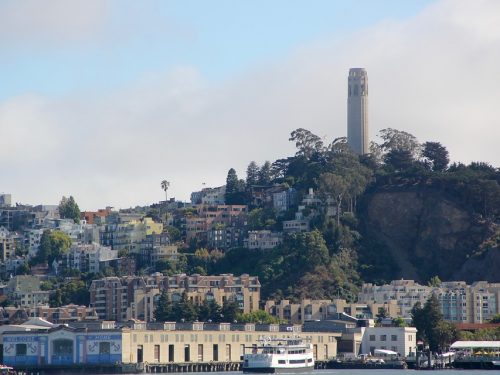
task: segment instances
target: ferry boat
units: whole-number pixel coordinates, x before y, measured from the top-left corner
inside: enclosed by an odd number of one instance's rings
[[[251,347],[245,347],[243,358],[243,373],[289,373],[308,372],[314,369],[314,361],[313,348],[312,344],[299,337],[289,337],[280,339],[274,338],[266,338],[259,340],[259,344]],[[249,353],[245,352],[252,351]]]

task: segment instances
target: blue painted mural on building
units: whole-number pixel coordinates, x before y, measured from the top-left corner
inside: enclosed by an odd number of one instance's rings
[[[3,351],[4,363],[11,366],[20,365],[60,365],[83,364],[112,364],[122,362],[122,334],[115,332],[111,334],[99,334],[83,332],[60,326],[60,327],[34,332],[5,332],[3,339]]]

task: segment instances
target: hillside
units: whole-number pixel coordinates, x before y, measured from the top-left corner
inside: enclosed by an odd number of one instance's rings
[[[298,129],[291,133],[290,140],[296,143],[297,153],[259,167],[253,161],[248,165],[246,180],[239,180],[234,169],[229,169],[226,184],[226,203],[245,204],[249,207],[248,230],[262,230],[283,231],[285,221],[298,217],[307,222],[308,232],[283,233],[283,243],[275,248],[262,251],[239,248],[230,249],[200,271],[208,273],[245,272],[259,276],[262,286],[263,298],[274,296],[288,298],[330,298],[338,296],[354,299],[362,282],[385,283],[398,278],[414,279],[424,284],[437,275],[441,280],[500,281],[500,193],[500,171],[486,162],[473,162],[468,165],[454,163],[449,165],[448,150],[438,142],[419,143],[412,134],[388,128],[380,132],[381,144],[372,143],[370,153],[360,156],[352,153],[345,138],[338,138],[326,146],[321,138],[304,129]],[[254,186],[271,188],[278,186],[293,190],[297,200],[284,211],[278,212],[268,203],[254,199]]]
[[[377,264],[386,264],[374,278],[394,279],[399,278],[414,279],[424,283],[436,274],[443,280],[454,280],[459,279],[471,282],[475,280],[500,281],[500,274],[495,266],[500,266],[500,250],[497,245],[487,246],[488,241],[493,241],[499,230],[498,225],[473,212],[460,200],[437,187],[416,185],[387,186],[373,190],[365,194],[363,207],[358,214],[361,222],[360,228],[365,244],[378,244],[374,249],[364,249],[364,253]]]

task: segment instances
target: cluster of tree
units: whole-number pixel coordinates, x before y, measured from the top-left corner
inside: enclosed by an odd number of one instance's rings
[[[468,341],[500,341],[500,327],[496,328],[492,328],[480,329],[474,332],[468,331],[460,331],[458,335],[459,340]]]
[[[78,205],[72,195],[68,198],[63,196],[60,202],[58,207],[60,216],[62,218],[72,219],[76,223],[80,223],[80,210]]]
[[[88,306],[90,302],[90,294],[88,289],[84,281],[80,280],[73,280],[73,281],[64,283],[57,288],[50,296],[49,301],[50,307],[58,307],[63,306],[68,304],[72,304],[83,305]]]
[[[285,236],[283,245],[271,250],[253,250],[238,248],[230,250],[215,264],[213,269],[214,273],[248,273],[258,276],[262,289],[262,298],[275,297],[288,297],[295,299],[304,297],[315,298],[330,298],[336,296],[342,296],[354,300],[360,278],[356,270],[357,261],[355,253],[348,249],[333,250],[331,255],[321,231],[315,230],[310,232],[295,233]]]
[[[225,200],[226,204],[246,204],[251,205],[251,188],[257,185],[264,186],[268,186],[272,183],[271,168],[271,163],[267,160],[260,168],[255,161],[251,161],[247,168],[246,175],[246,180],[239,179],[234,168],[229,169],[226,180],[226,187]]]
[[[68,235],[61,231],[55,230],[53,231],[49,230],[45,230],[41,237],[39,250],[36,256],[32,260],[32,264],[36,264],[48,262],[49,266],[55,260],[59,260],[65,255],[66,255],[71,245],[71,239]]]
[[[184,292],[178,301],[172,301],[168,293],[164,291],[160,294],[154,316],[156,321],[178,321],[191,322],[195,321],[212,322],[216,323],[221,322],[226,322],[230,323],[237,322],[251,322],[274,323],[280,322],[275,318],[263,311],[258,311],[244,314],[240,312],[239,307],[237,302],[228,300],[221,306],[214,300],[205,299],[201,305],[195,305]]]

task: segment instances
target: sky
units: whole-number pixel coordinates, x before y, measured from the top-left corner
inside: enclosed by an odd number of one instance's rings
[[[57,204],[63,196],[73,195],[83,211],[109,206],[123,208],[154,203],[166,198],[159,184],[165,178],[171,183],[167,196],[188,201],[191,192],[206,186],[223,186],[229,168],[235,168],[242,179],[251,160],[259,164],[294,154],[294,146],[288,139],[292,130],[303,127],[329,141],[346,134],[347,73],[350,67],[366,67],[370,86],[369,109],[370,139],[376,141],[379,130],[390,127],[414,134],[421,142],[438,141],[447,147],[454,162],[485,161],[500,167],[500,1],[494,0],[271,0],[142,0],[0,0],[0,192],[10,193],[14,202],[33,204]]]

